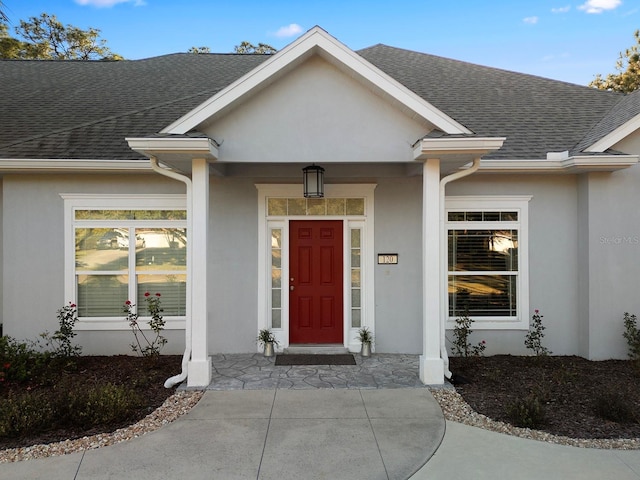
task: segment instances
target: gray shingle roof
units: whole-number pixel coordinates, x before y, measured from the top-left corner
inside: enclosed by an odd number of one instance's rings
[[[640,89],[628,95],[623,96],[621,100],[589,131],[576,147],[576,151],[581,151],[587,148],[636,116],[640,114]]]
[[[265,55],[216,55],[174,54],[142,60],[113,62],[53,61],[0,61],[0,83],[2,90],[0,105],[0,158],[55,158],[116,159],[141,158],[130,149],[124,138],[128,136],[145,136],[159,131],[220,90],[264,61]]]
[[[210,54],[173,54],[143,60],[112,62],[50,61],[0,61],[0,83],[2,90],[0,101],[0,158],[34,158],[135,159],[141,156],[129,148],[124,138],[153,135],[268,58],[262,55]],[[528,159],[545,158],[548,151],[577,151],[592,143],[640,112],[640,95],[625,96],[538,77],[496,69],[381,45],[376,45],[357,53],[478,135],[507,136],[506,144],[490,158]]]
[[[358,51],[363,57],[478,135],[507,136],[503,149],[486,158],[532,159],[546,158],[546,152],[571,150],[596,123],[620,101],[621,95],[534,76],[481,66],[431,55],[380,45]]]

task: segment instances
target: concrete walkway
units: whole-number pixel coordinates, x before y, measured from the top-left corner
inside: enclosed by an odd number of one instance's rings
[[[640,450],[625,451],[577,448],[518,438],[452,422],[446,422],[446,433],[442,444],[425,466],[410,479],[415,480],[492,480],[496,479],[523,480],[636,480],[640,479]]]
[[[323,390],[283,390],[208,391],[192,411],[171,424],[134,440],[77,454],[0,465],[0,479],[40,479],[44,480],[119,479],[153,480],[162,479],[265,479],[293,480],[308,479],[407,479],[420,468],[436,450],[444,433],[444,421],[439,407],[427,389]]]
[[[495,479],[595,479],[640,480],[640,451],[597,450],[561,446],[513,437],[449,422],[444,421],[441,410],[429,392],[417,379],[418,357],[409,355],[375,355],[368,359],[357,358],[357,366],[303,367],[277,367],[260,355],[222,355],[214,357],[214,380],[200,402],[191,412],[165,427],[136,439],[116,445],[69,455],[0,465],[0,479],[68,480],[83,479],[284,479]]]

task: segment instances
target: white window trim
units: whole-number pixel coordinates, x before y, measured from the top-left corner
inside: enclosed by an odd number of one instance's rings
[[[529,268],[528,247],[529,237],[528,224],[530,195],[513,195],[509,196],[451,196],[445,198],[445,224],[443,244],[445,252],[448,252],[448,229],[467,222],[448,222],[448,213],[455,211],[518,211],[518,222],[473,222],[474,226],[485,225],[489,228],[517,224],[518,232],[518,263],[516,308],[517,312],[516,317],[475,317],[473,326],[474,330],[529,330]],[[445,295],[445,303],[446,328],[452,330],[455,326],[455,317],[449,317],[448,295]],[[445,293],[448,289],[448,266],[444,277]],[[448,265],[448,259],[444,264]]]
[[[110,194],[83,194],[64,193],[60,195],[64,201],[64,288],[65,298],[63,304],[68,302],[77,303],[76,293],[75,246],[75,210],[94,209],[169,210],[174,209],[187,210],[186,195],[148,194],[132,195]],[[80,319],[74,328],[79,331],[109,330],[127,330],[131,328],[122,313],[122,319],[100,317]],[[179,330],[185,328],[185,317],[173,316],[164,317],[166,322],[165,330]],[[187,268],[186,274],[188,278],[192,274]],[[83,221],[85,225],[90,226],[91,221]],[[145,321],[142,328],[146,327]]]
[[[267,216],[267,199],[271,197],[292,198],[296,197],[303,198],[302,184],[255,184],[258,191],[258,223],[259,227],[258,278],[258,330],[271,327],[271,245],[270,228],[282,228],[282,275],[283,283],[281,304],[282,308],[282,328],[272,330],[279,344],[277,348],[285,348],[289,346],[289,300],[288,289],[289,267],[289,220],[343,220],[343,250],[344,254],[343,271],[343,289],[344,293],[343,312],[344,330],[343,334],[344,346],[351,351],[359,351],[358,328],[351,328],[351,268],[350,261],[351,253],[349,232],[351,227],[362,228],[361,273],[361,327],[367,327],[375,334],[374,265],[374,191],[377,184],[325,184],[325,198],[365,198],[365,216],[357,216]]]

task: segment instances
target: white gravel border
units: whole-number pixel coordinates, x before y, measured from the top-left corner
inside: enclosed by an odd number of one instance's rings
[[[38,458],[63,455],[111,445],[139,437],[172,422],[182,415],[189,412],[192,407],[196,405],[203,395],[204,391],[180,391],[167,398],[160,407],[135,424],[115,431],[111,433],[103,433],[72,440],[67,440],[55,443],[0,450],[0,463],[6,463]]]
[[[569,437],[555,435],[541,431],[517,427],[503,422],[495,421],[484,415],[475,412],[455,390],[449,389],[429,389],[442,408],[446,420],[518,437],[563,445],[586,448],[631,450],[640,449],[640,438],[624,439],[576,439]]]
[[[137,423],[110,433],[106,433],[48,444],[43,444],[25,447],[0,450],[0,463],[6,463],[68,454],[115,444],[142,436],[172,422],[195,406],[203,395],[204,391],[179,391],[168,398],[159,408]],[[441,407],[446,420],[523,438],[576,447],[589,448],[630,450],[640,449],[640,438],[628,439],[576,439],[524,428],[515,427],[507,423],[495,421],[474,411],[454,389],[429,389]]]

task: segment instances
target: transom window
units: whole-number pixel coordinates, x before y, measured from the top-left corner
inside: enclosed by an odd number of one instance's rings
[[[333,215],[338,216],[361,216],[365,214],[365,198],[276,198],[272,197],[267,199],[267,216],[329,216]]]
[[[127,197],[109,196],[100,198],[83,196],[64,196],[67,215],[67,269],[68,273],[66,297],[77,304],[79,319],[90,321],[124,318],[123,305],[126,299],[139,306],[144,305],[144,296],[146,292],[161,294],[163,314],[166,318],[184,317],[186,313],[187,245],[186,213],[183,197],[176,199],[159,199],[155,197]],[[141,314],[146,316],[146,310],[141,310]]]
[[[515,323],[528,322],[528,303],[526,231],[528,197],[505,198],[495,197],[447,197],[448,293],[448,313],[451,320],[467,313],[486,328],[513,328]]]

